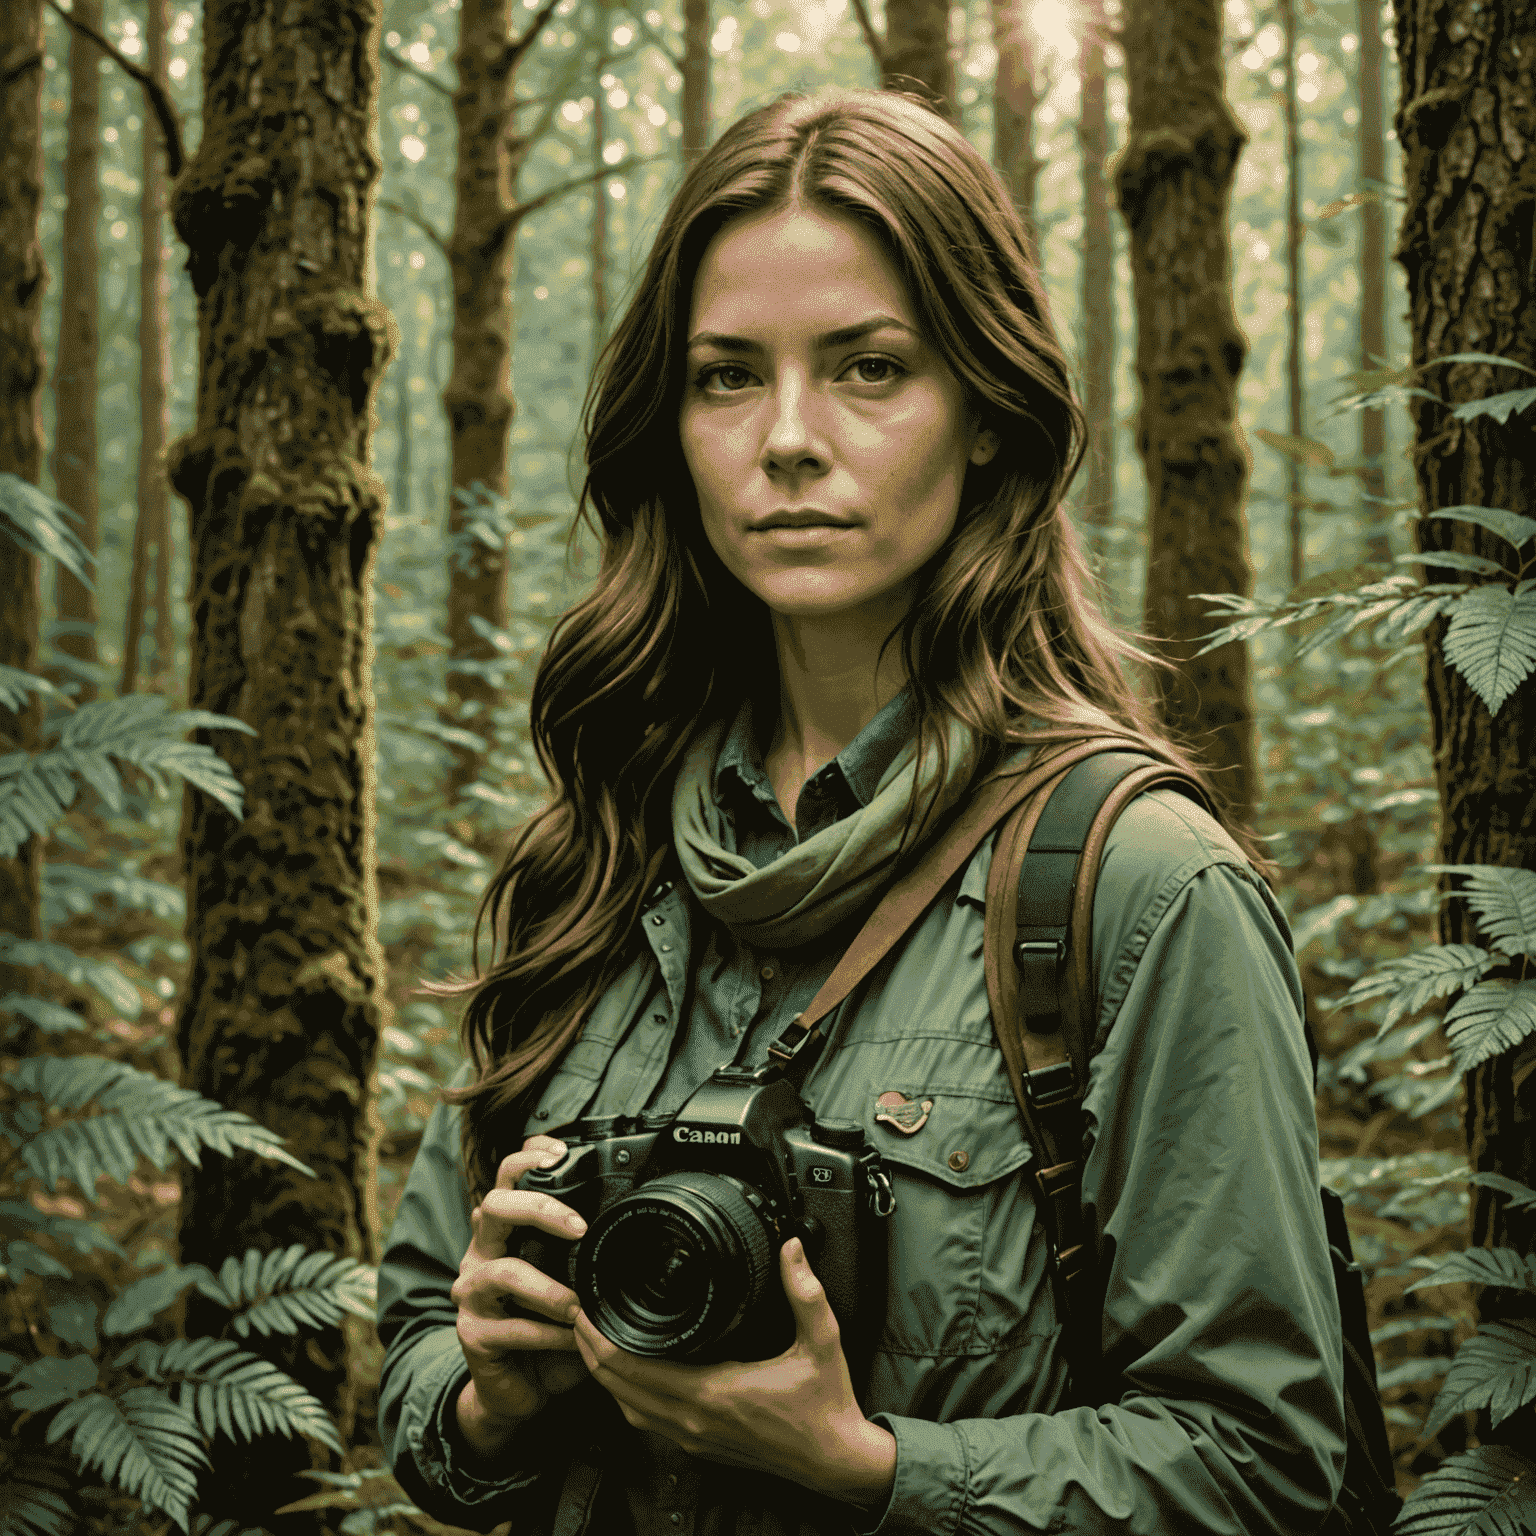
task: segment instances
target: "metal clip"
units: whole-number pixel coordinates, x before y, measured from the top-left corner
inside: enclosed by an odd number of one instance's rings
[[[1037,1109],[1049,1108],[1075,1096],[1077,1084],[1075,1071],[1070,1061],[1062,1061],[1043,1068],[1022,1073],[1024,1091],[1031,1105]]]

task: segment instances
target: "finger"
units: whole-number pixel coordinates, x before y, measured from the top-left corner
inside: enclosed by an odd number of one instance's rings
[[[675,1401],[696,1401],[700,1387],[700,1380],[712,1368],[635,1356],[615,1345],[597,1330],[584,1311],[577,1314],[575,1329],[584,1359],[593,1373],[603,1372],[608,1380],[623,1380],[657,1397]]]
[[[458,1320],[458,1334],[463,1347],[490,1356],[523,1352],[545,1352],[578,1353],[575,1335],[571,1328],[525,1318],[495,1319],[461,1311]]]
[[[813,1271],[800,1240],[792,1237],[781,1249],[781,1276],[796,1324],[796,1343],[820,1354],[838,1350],[840,1342],[839,1328],[823,1286]]]
[[[559,1239],[570,1241],[586,1231],[585,1221],[567,1205],[548,1194],[498,1187],[487,1194],[481,1202],[478,1219],[474,1224],[473,1252],[481,1260],[498,1259],[506,1255],[511,1234],[517,1226],[531,1226]]]
[[[508,1257],[471,1266],[453,1284],[449,1295],[456,1306],[479,1316],[504,1318],[512,1308],[535,1312],[568,1326],[573,1322],[579,1306],[575,1292],[520,1258]]]
[[[533,1168],[554,1166],[566,1156],[568,1150],[565,1143],[556,1138],[543,1135],[537,1135],[528,1139],[520,1150],[504,1158],[499,1166],[496,1184],[497,1188],[512,1188],[523,1175]]]

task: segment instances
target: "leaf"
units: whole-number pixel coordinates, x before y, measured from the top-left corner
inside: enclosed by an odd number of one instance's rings
[[[4,1267],[8,1277],[14,1282],[29,1274],[45,1277],[69,1278],[71,1274],[69,1268],[52,1255],[27,1240],[10,1243],[5,1251]]]
[[[252,1329],[265,1336],[337,1325],[346,1313],[372,1318],[376,1307],[376,1271],[351,1258],[297,1244],[265,1253],[252,1247],[240,1262],[233,1257],[226,1259],[213,1290],[206,1292],[235,1314],[232,1321],[237,1333],[245,1338]]]
[[[0,532],[8,534],[12,542],[36,557],[56,559],[69,570],[89,589],[94,584],[85,567],[96,562],[94,557],[68,523],[80,521],[79,514],[12,472],[0,471]]]
[[[53,972],[77,987],[89,987],[106,1000],[116,1012],[130,1019],[136,1019],[142,1011],[143,1001],[137,990],[111,961],[81,955],[66,946],[42,940],[22,940],[11,934],[0,931],[0,962],[20,967],[40,966]]]
[[[1526,373],[1536,375],[1536,369],[1506,358],[1479,352],[1466,352],[1446,355],[1430,359],[1423,367],[1444,363],[1466,363],[1510,367]]]
[[[29,1020],[48,1034],[84,1029],[88,1022],[82,1015],[74,1010],[43,999],[16,993],[0,995],[0,1012]]]
[[[1495,950],[1507,954],[1536,956],[1536,871],[1497,865],[1432,865],[1423,866],[1425,873],[1460,875],[1469,882],[1459,890],[1446,893],[1447,897],[1464,896],[1479,920],[1479,927],[1490,939]]]
[[[1394,557],[1394,563],[1423,565],[1455,570],[1493,577],[1500,577],[1508,574],[1500,563],[1478,555],[1449,550],[1421,553],[1405,554]]]
[[[1450,1358],[1441,1356],[1420,1356],[1401,1361],[1378,1371],[1377,1385],[1379,1392],[1436,1379],[1446,1375],[1451,1368],[1452,1362]]]
[[[1431,1274],[1407,1287],[1408,1291],[1450,1283],[1467,1283],[1536,1292],[1536,1256],[1523,1256],[1514,1249],[1478,1247],[1451,1254],[1438,1263]]]
[[[1254,435],[1283,456],[1303,465],[1311,464],[1330,470],[1336,461],[1334,451],[1325,444],[1307,437],[1281,434],[1265,429],[1257,429]]]
[[[1475,1185],[1491,1188],[1507,1196],[1506,1212],[1520,1211],[1536,1207],[1536,1190],[1503,1175],[1490,1171],[1471,1174],[1469,1182]]]
[[[44,1212],[27,1202],[0,1201],[0,1230],[38,1230],[84,1254],[96,1251],[105,1251],[126,1259],[126,1253],[98,1222],[79,1218],[60,1216]]]
[[[1434,946],[1389,960],[1353,984],[1332,1006],[1352,1006],[1380,996],[1389,999],[1388,1010],[1377,1032],[1378,1040],[1401,1018],[1422,1008],[1429,1002],[1473,985],[1494,963],[1490,953],[1473,945]]]
[[[1491,416],[1501,425],[1506,424],[1511,415],[1520,415],[1536,403],[1536,388],[1528,388],[1520,390],[1504,392],[1458,405],[1451,413],[1455,419],[1465,422],[1484,416]]]
[[[186,1266],[173,1266],[132,1282],[114,1298],[102,1322],[102,1334],[115,1337],[131,1333],[147,1326],[163,1311],[174,1303],[189,1286],[213,1279],[210,1271],[200,1263]]]
[[[197,1471],[209,1466],[192,1415],[156,1388],[134,1388],[115,1399],[96,1393],[67,1405],[53,1417],[46,1436],[50,1445],[71,1434],[71,1451],[86,1469],[98,1469],[108,1484],[138,1498],[147,1508],[169,1514],[186,1530],[192,1501],[197,1495]]]
[[[1442,518],[1473,523],[1488,529],[1518,549],[1536,535],[1536,521],[1505,510],[1469,505],[1458,505],[1435,510],[1427,515],[1432,518]]]
[[[185,918],[185,893],[181,887],[120,870],[102,869],[66,862],[49,862],[44,865],[42,873],[42,892],[45,903],[81,915],[91,913],[95,898],[108,898],[121,910],[145,910],[157,917],[178,922]]]
[[[1428,1439],[1458,1414],[1488,1407],[1494,1427],[1536,1395],[1536,1319],[1487,1322],[1458,1350],[1444,1384],[1433,1405],[1422,1437]]]
[[[59,1341],[92,1351],[97,1345],[97,1325],[99,1310],[96,1302],[83,1293],[78,1291],[65,1295],[51,1305],[48,1312],[49,1326]]]
[[[1394,1536],[1527,1536],[1536,1526],[1536,1462],[1505,1446],[1484,1445],[1450,1456],[1428,1474],[1407,1498],[1392,1530]]]
[[[60,1465],[23,1451],[9,1460],[0,1484],[0,1536],[65,1536],[76,1529],[76,1516],[64,1495],[71,1486]]]
[[[29,693],[35,692],[46,698],[63,699],[68,698],[47,679],[36,674],[5,665],[0,665],[0,706],[13,712],[20,712],[26,708]]]
[[[26,1411],[37,1411],[74,1399],[95,1386],[99,1377],[95,1360],[87,1354],[64,1357],[48,1356],[31,1362],[12,1377],[11,1401],[14,1406]]]
[[[1481,1063],[1511,1048],[1536,1031],[1536,980],[1517,982],[1498,979],[1480,983],[1462,997],[1446,1014],[1443,1028],[1455,1058],[1458,1072],[1465,1073]]]
[[[1475,587],[1456,605],[1444,643],[1446,662],[1461,672],[1492,714],[1496,715],[1504,702],[1536,667],[1536,590],[1523,591],[1518,595],[1502,585],[1492,584]]]

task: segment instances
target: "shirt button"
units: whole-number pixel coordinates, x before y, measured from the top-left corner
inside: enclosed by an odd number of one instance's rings
[[[772,980],[775,974],[774,968],[770,965],[766,965],[761,968],[760,974],[763,980]]]
[[[965,1171],[969,1164],[969,1154],[963,1150],[956,1150],[950,1154],[947,1161],[950,1169],[958,1173]]]
[[[666,1021],[666,1015],[662,1013],[657,1013],[652,1016],[652,1022],[663,1025]]]
[[[666,920],[660,915],[653,915],[651,919],[653,925],[659,926],[663,926]]]
[[[539,1109],[536,1113],[535,1119],[543,1120],[547,1120],[551,1112],[547,1109]]]
[[[662,952],[669,952],[672,947],[670,943],[662,943],[659,947]]]

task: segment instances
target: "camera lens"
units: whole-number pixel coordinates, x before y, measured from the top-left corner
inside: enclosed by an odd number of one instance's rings
[[[700,1354],[722,1339],[760,1298],[772,1274],[777,1232],[760,1193],[736,1178],[707,1172],[689,1171],[662,1175],[619,1199],[600,1215],[578,1250],[575,1286],[590,1317],[604,1335],[631,1353],[649,1357],[686,1358]]]

